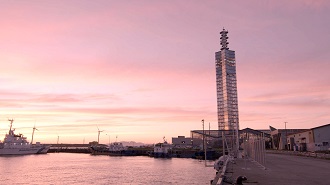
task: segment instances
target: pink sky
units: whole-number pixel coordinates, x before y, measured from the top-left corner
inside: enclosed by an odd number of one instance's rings
[[[61,143],[79,143],[97,140],[97,126],[104,131],[101,135],[101,142],[106,143],[118,136],[118,140],[151,143],[162,141],[164,135],[168,140],[179,135],[190,136],[190,130],[202,129],[201,119],[211,124],[211,129],[217,129],[215,69],[214,53],[220,49],[220,32],[224,26],[229,32],[229,48],[236,51],[240,124],[240,128],[267,129],[269,125],[278,128],[283,128],[286,121],[288,128],[310,128],[330,123],[330,31],[330,3],[324,0],[264,1],[225,1],[217,0],[201,1],[195,0],[189,1],[117,1],[113,0],[95,1],[72,0],[66,1],[34,1],[6,1],[0,3],[0,135],[1,141],[8,129],[8,118],[15,118],[14,127],[30,139],[34,123],[39,130],[35,135],[35,140],[48,143],[56,143],[58,135]]]

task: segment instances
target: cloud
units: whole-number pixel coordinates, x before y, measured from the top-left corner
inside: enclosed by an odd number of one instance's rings
[[[327,119],[329,102],[329,56],[330,39],[328,32],[329,2],[321,0],[315,1],[296,0],[290,1],[245,1],[240,3],[223,1],[193,2],[187,3],[179,1],[135,1],[130,3],[110,1],[92,1],[44,2],[2,3],[0,10],[0,21],[4,29],[0,29],[0,68],[2,88],[0,90],[0,114],[17,118],[17,126],[28,127],[36,120],[39,126],[49,129],[39,133],[50,133],[56,139],[56,129],[63,129],[62,134],[80,136],[79,142],[83,136],[88,137],[90,128],[90,139],[95,139],[95,123],[107,130],[112,130],[129,135],[142,134],[153,138],[165,133],[177,134],[201,127],[200,120],[205,119],[216,125],[216,96],[214,58],[214,52],[219,49],[219,31],[224,27],[229,30],[230,48],[236,51],[237,63],[238,95],[241,126],[257,127],[262,128],[262,124],[282,125],[284,120],[293,125],[310,127]]]

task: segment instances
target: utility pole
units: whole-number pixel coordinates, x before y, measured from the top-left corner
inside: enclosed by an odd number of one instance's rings
[[[206,148],[205,143],[205,136],[204,123],[204,119],[202,120],[203,130],[203,146],[204,154],[205,168],[207,166],[206,162],[207,158]]]
[[[204,147],[205,143],[205,138],[204,125],[204,119],[202,120],[203,132],[203,150],[205,149],[205,145]]]
[[[209,123],[209,135],[207,140],[207,144],[209,144],[210,140],[210,135],[211,137],[210,130],[210,121]]]
[[[285,123],[285,148],[287,151],[287,130],[286,126],[287,122],[283,122]]]

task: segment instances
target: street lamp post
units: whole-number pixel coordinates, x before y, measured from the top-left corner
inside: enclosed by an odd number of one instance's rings
[[[205,139],[204,126],[204,119],[202,120],[203,132],[203,151],[205,147]]]
[[[287,122],[283,122],[285,123],[285,147],[286,151],[288,148],[287,135],[287,130],[286,126]]]
[[[208,166],[206,164],[207,156],[205,144],[205,138],[204,123],[204,119],[202,120],[203,130],[203,144],[204,156],[205,166]]]

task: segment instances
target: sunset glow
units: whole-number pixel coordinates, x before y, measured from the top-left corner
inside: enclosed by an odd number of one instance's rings
[[[131,141],[150,143],[161,142],[164,135],[168,140],[179,135],[190,136],[190,130],[202,129],[201,119],[210,124],[212,129],[217,129],[216,84],[214,53],[220,49],[220,32],[224,26],[229,32],[229,48],[236,51],[239,118],[240,128],[266,129],[271,125],[276,128],[283,128],[286,121],[288,128],[310,128],[330,123],[330,31],[330,25],[327,20],[330,15],[330,2],[324,0],[264,1],[177,1],[121,1],[109,0],[34,1],[30,1],[4,1],[0,3],[0,132],[0,141],[8,130],[8,118],[15,119],[14,128],[30,140],[33,126],[37,127],[34,140],[46,143],[56,143],[59,135],[61,143],[85,143],[97,140],[97,129],[102,130],[100,142],[106,144],[110,140]]]

